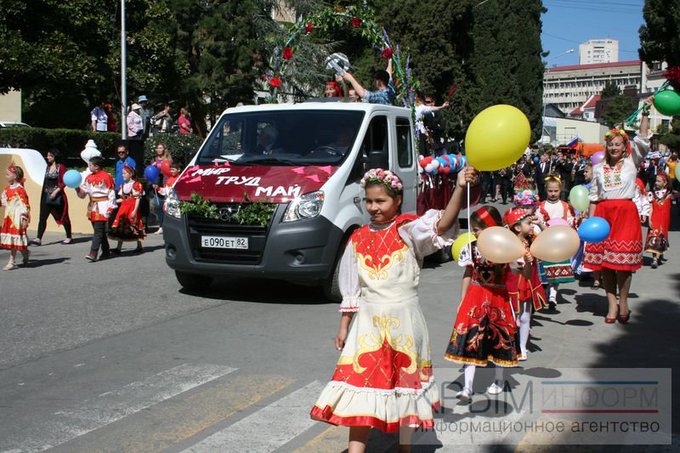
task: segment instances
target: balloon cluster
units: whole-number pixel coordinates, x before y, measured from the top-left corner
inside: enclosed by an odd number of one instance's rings
[[[420,158],[419,163],[422,172],[429,174],[431,176],[438,174],[448,174],[457,173],[467,165],[466,157],[452,154],[445,154],[437,157],[429,156]]]

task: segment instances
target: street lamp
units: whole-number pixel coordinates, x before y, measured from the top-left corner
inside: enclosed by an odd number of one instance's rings
[[[571,48],[562,53],[555,56],[547,60],[546,59],[546,63],[550,62],[565,55],[575,52],[575,48]]]
[[[121,48],[120,62],[121,68],[121,114],[122,112],[121,121],[121,138],[126,141],[127,137],[127,123],[126,118],[127,114],[126,109],[127,96],[126,75],[126,31],[125,8],[125,0],[120,0],[121,2],[120,10],[121,18],[121,36],[120,40]]]

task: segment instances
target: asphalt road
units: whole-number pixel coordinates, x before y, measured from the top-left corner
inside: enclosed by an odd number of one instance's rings
[[[163,260],[162,239],[152,234],[145,243],[146,254],[131,254],[91,264],[84,260],[90,238],[79,238],[75,245],[61,246],[58,235],[47,235],[46,245],[33,248],[29,267],[0,273],[0,453],[47,450],[68,452],[115,451],[341,451],[346,448],[347,430],[309,421],[307,414],[320,390],[332,374],[337,354],[332,345],[338,321],[337,306],[324,300],[321,291],[280,282],[223,279],[198,295],[183,292]],[[669,261],[655,270],[645,267],[635,275],[631,294],[632,319],[628,325],[605,325],[606,302],[603,291],[590,289],[585,282],[564,285],[557,310],[534,315],[529,360],[506,374],[513,390],[530,388],[530,382],[570,376],[594,380],[593,368],[635,368],[650,381],[671,368],[676,390],[680,381],[680,349],[676,327],[680,324],[680,256],[676,249],[667,254]],[[440,265],[429,263],[421,273],[421,301],[430,331],[437,380],[461,382],[460,368],[443,360],[460,289],[461,270],[452,263]],[[438,436],[442,451],[546,451],[567,438],[550,432],[520,432],[503,440],[489,432],[470,434],[441,432]],[[445,399],[446,412],[439,419],[447,421],[533,421],[524,408],[506,406],[499,412],[479,409],[489,399],[482,394],[491,377],[480,373],[472,406],[462,406]],[[563,447],[568,451],[678,451],[678,437],[673,435],[674,445],[618,447]],[[396,437],[373,432],[370,451],[394,451]],[[659,409],[680,408],[678,392],[672,394],[661,387]],[[620,434],[619,443],[659,441]],[[677,224],[670,244],[680,244]],[[674,415],[673,432],[680,432],[679,416]],[[622,370],[617,377],[632,377],[635,373]],[[443,389],[449,399],[456,384]],[[7,252],[0,250],[0,262],[7,260]],[[662,439],[670,440],[669,428]]]

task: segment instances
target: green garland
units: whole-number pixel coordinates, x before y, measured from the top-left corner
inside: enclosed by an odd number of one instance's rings
[[[287,64],[294,58],[295,45],[301,39],[313,33],[327,33],[335,29],[350,28],[358,33],[372,45],[381,48],[383,59],[391,58],[393,63],[397,101],[408,107],[414,108],[414,94],[418,87],[418,82],[412,78],[409,66],[410,56],[407,51],[406,68],[402,65],[402,57],[399,45],[394,46],[385,30],[376,24],[374,11],[365,4],[358,6],[333,6],[322,9],[316,13],[301,19],[290,27],[288,35],[285,39],[276,42],[269,62],[269,67],[263,75],[269,90],[269,102],[276,103],[278,98],[278,90],[285,80]]]
[[[240,205],[239,209],[234,213],[230,214],[230,218],[224,221],[231,220],[243,225],[259,225],[264,227],[268,225],[274,213],[276,205],[272,203],[258,201],[250,202],[246,194],[243,199],[247,202]],[[182,201],[180,204],[180,213],[188,215],[192,215],[210,220],[220,220],[222,217],[219,212],[217,206],[197,193],[192,193],[189,201]]]

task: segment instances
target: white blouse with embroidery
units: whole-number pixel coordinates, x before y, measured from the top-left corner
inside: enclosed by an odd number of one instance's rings
[[[606,158],[593,167],[593,181],[590,191],[589,198],[591,202],[615,199],[633,199],[635,196],[637,174],[641,163],[650,149],[650,137],[642,137],[638,135],[634,137],[632,145],[632,154],[621,159],[613,168],[606,164]]]

